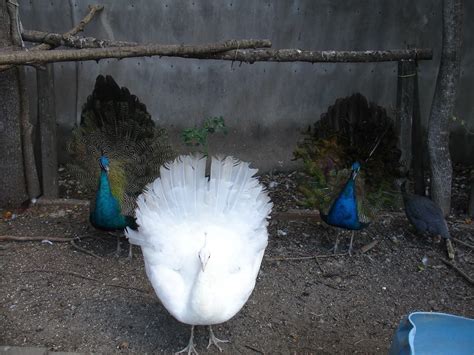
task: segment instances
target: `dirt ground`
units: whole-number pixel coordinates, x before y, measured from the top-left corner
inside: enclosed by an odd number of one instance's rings
[[[233,319],[215,328],[216,336],[232,341],[223,345],[224,353],[264,354],[311,353],[315,354],[386,353],[395,329],[403,315],[416,310],[447,312],[474,318],[474,287],[441,261],[446,255],[444,244],[434,244],[428,239],[415,235],[401,211],[384,212],[367,230],[356,234],[355,247],[358,251],[351,258],[345,253],[349,237],[345,236],[340,247],[341,255],[332,255],[329,250],[334,242],[337,231],[313,221],[299,221],[273,218],[269,229],[270,238],[255,289],[247,304]],[[114,257],[115,238],[94,230],[87,223],[88,207],[79,205],[51,206],[35,205],[12,219],[3,219],[0,224],[0,235],[42,237],[46,241],[28,242],[0,241],[0,345],[41,346],[52,350],[103,353],[172,353],[187,345],[190,327],[173,319],[159,302],[146,278],[140,253],[136,248],[135,257],[130,263],[126,258],[128,244],[123,240],[121,258]],[[274,211],[282,211],[296,207],[295,180],[297,173],[263,176],[275,205]],[[464,219],[463,208],[467,186],[459,181],[455,191],[455,215],[448,219],[452,237],[474,245],[474,226]],[[474,250],[456,243],[456,265],[470,275],[474,275]],[[207,330],[198,326],[195,339],[199,353],[217,353],[215,349],[207,350]],[[46,242],[53,237],[75,238],[75,246],[67,242]],[[359,249],[375,240],[379,243],[364,254]],[[288,258],[315,255],[322,257],[294,260]],[[96,256],[85,254],[79,248],[93,252]]]

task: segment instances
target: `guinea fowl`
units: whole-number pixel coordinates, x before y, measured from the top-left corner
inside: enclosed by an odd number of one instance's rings
[[[454,260],[454,249],[452,246],[451,239],[447,224],[441,209],[437,204],[427,197],[408,193],[406,189],[406,180],[401,185],[401,190],[403,198],[406,216],[411,223],[420,234],[427,234],[435,236],[440,236],[445,239],[449,258]]]
[[[223,341],[216,338],[210,326],[227,321],[241,309],[248,299],[255,286],[256,279],[268,240],[267,224],[272,204],[263,188],[253,175],[258,171],[249,167],[249,163],[239,161],[231,157],[223,158],[212,158],[210,178],[205,177],[206,159],[200,156],[182,156],[161,168],[159,177],[138,197],[136,215],[138,227],[137,231],[127,229],[126,234],[131,243],[142,246],[146,273],[157,295],[166,309],[179,321],[191,325],[191,334],[188,346],[179,352],[197,353],[193,339],[194,326],[199,325],[209,326],[209,347],[213,344],[222,351],[218,344]]]
[[[361,222],[359,218],[357,200],[356,196],[355,181],[360,169],[360,163],[354,161],[352,168],[351,175],[336,199],[331,206],[327,215],[320,211],[320,215],[322,220],[329,225],[352,231],[349,248],[349,256],[352,252],[354,233],[355,230],[360,230],[368,226],[370,224]],[[335,253],[337,249],[339,235],[338,234],[334,248]]]
[[[172,154],[165,132],[156,126],[143,103],[125,87],[120,87],[111,76],[98,75],[94,89],[83,106],[80,124],[72,131],[72,138],[68,146],[72,162],[67,168],[80,183],[82,189],[91,200],[90,222],[97,229],[107,231],[117,231],[117,255],[120,250],[121,231],[127,226],[134,227],[133,215],[136,204],[136,199],[146,185],[155,179],[159,174],[159,166],[171,158]]]

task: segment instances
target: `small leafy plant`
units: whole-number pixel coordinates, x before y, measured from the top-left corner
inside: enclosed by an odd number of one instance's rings
[[[227,128],[224,121],[223,116],[217,117],[210,117],[205,120],[201,127],[187,128],[182,131],[182,139],[186,145],[194,147],[201,151],[203,154],[208,155],[208,139],[209,135],[220,132],[226,134],[227,134]]]

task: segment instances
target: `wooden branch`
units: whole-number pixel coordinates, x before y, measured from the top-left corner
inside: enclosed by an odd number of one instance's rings
[[[72,238],[58,237],[40,237],[42,236],[36,237],[30,237],[26,236],[26,237],[7,235],[0,235],[0,241],[19,241],[23,242],[32,241],[40,241],[47,240],[57,242],[72,242],[70,241],[74,239]]]
[[[30,199],[38,197],[41,193],[37,171],[32,139],[33,127],[30,121],[30,114],[29,105],[24,68],[17,69],[19,92],[19,101],[20,107],[19,118],[21,138],[21,142],[23,157],[23,162],[26,184],[27,192]],[[9,14],[13,44],[21,49],[23,45],[20,32],[20,24],[18,16],[18,4],[14,2],[7,2],[7,9]]]
[[[214,59],[227,60],[251,63],[262,61],[269,62],[307,62],[311,63],[322,62],[340,63],[341,62],[351,63],[360,62],[383,62],[405,60],[411,59],[418,60],[432,60],[432,49],[426,49],[387,50],[347,51],[313,51],[294,49],[260,49],[258,50],[235,50],[224,53],[214,55],[210,55],[203,59]]]
[[[71,271],[57,270],[35,269],[33,270],[28,270],[20,272],[22,273],[46,273],[65,274],[83,279],[92,281],[97,282],[101,282],[99,279],[87,276],[74,272]],[[120,288],[138,291],[144,293],[149,293],[149,291],[143,289],[130,286],[125,286],[117,284],[103,283],[103,286]]]
[[[42,189],[42,195],[45,197],[54,198],[58,197],[58,162],[57,145],[56,122],[55,105],[54,82],[54,75],[53,64],[48,64],[44,70],[36,70],[37,84],[37,106],[38,124],[41,149],[40,159],[41,163]]]
[[[202,45],[161,45],[157,44],[134,46],[85,49],[71,50],[62,50],[46,51],[44,50],[24,52],[4,52],[0,54],[0,64],[30,65],[32,64],[53,62],[97,60],[109,58],[115,58],[119,59],[136,57],[155,56],[163,56],[193,58],[200,58],[208,55],[240,48],[268,47],[272,43],[267,40],[229,40],[221,43],[214,43]]]
[[[73,241],[75,240],[71,240],[70,242],[73,248],[74,248],[79,251],[83,253],[91,256],[97,258],[101,258],[100,256],[94,253],[93,252],[83,248],[78,245]]]
[[[90,202],[87,200],[74,199],[56,198],[46,198],[42,197],[37,199],[36,204],[39,205],[57,205],[62,206],[60,205],[69,206],[79,205],[82,206],[89,206]]]
[[[23,40],[28,42],[41,43],[47,44],[56,47],[63,46],[75,48],[79,49],[88,48],[122,47],[131,46],[138,46],[141,44],[135,42],[108,40],[103,40],[92,37],[86,37],[70,35],[65,35],[40,31],[30,30],[23,30],[22,35]]]
[[[272,213],[271,217],[274,219],[286,221],[307,221],[316,222],[321,221],[320,215],[317,210],[297,209],[290,209],[287,211],[279,211]]]
[[[89,8],[89,12],[77,25],[67,32],[60,36],[65,38],[76,35],[78,33],[84,30],[85,26],[93,19],[96,14],[103,10],[104,7],[101,5],[90,5]],[[39,45],[31,48],[30,47],[29,51],[34,51],[47,50],[52,49],[58,46],[50,43],[43,43]],[[14,66],[12,65],[0,65],[0,71],[6,70]],[[23,33],[22,36],[23,38]]]
[[[472,285],[474,285],[474,280],[462,270],[459,268],[453,263],[447,260],[440,258],[441,261],[452,268],[460,274],[466,281]]]
[[[398,61],[403,59],[424,60],[428,60],[432,59],[432,49],[415,49],[399,50],[377,51],[304,51],[297,49],[282,49],[278,50],[268,49],[245,49],[251,47],[258,48],[270,47],[271,43],[267,42],[259,45],[246,47],[242,45],[234,50],[229,50],[222,53],[217,53],[213,54],[209,53],[164,53],[155,55],[203,59],[211,59],[237,61],[251,63],[258,61],[281,62],[291,62],[295,61],[306,62],[369,62]],[[107,40],[103,40],[91,37],[84,37],[70,36],[66,38],[61,34],[27,30],[22,32],[24,41],[42,42],[82,49],[83,48],[124,47],[135,47],[141,45],[135,42],[131,42]]]
[[[342,254],[323,254],[310,256],[292,257],[282,257],[284,256],[278,257],[265,257],[266,262],[267,261],[298,261],[315,259],[322,258],[330,258],[343,256],[347,256],[347,253]]]

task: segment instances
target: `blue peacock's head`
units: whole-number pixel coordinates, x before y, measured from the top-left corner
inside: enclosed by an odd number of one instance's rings
[[[352,169],[351,178],[354,180],[359,172],[361,167],[360,163],[356,161],[352,165]]]
[[[106,156],[102,155],[99,159],[99,164],[102,170],[106,171],[107,173],[109,170],[109,164],[110,164],[109,160]]]

